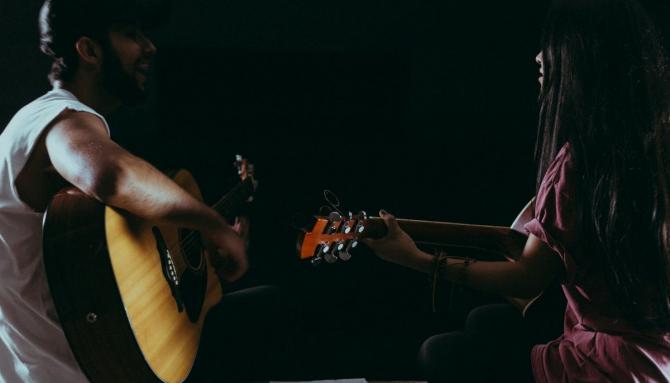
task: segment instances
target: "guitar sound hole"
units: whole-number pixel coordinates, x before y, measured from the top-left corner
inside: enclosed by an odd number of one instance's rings
[[[203,260],[203,247],[200,235],[199,233],[189,230],[180,230],[179,233],[180,241],[182,244],[182,251],[184,255],[184,259],[188,267],[193,270],[198,270],[201,268]]]

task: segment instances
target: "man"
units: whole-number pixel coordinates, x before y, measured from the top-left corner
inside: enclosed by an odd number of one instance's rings
[[[83,382],[87,380],[74,358],[59,323],[49,291],[42,261],[42,220],[44,212],[54,194],[65,185],[70,184],[107,205],[123,209],[147,220],[199,230],[218,250],[226,269],[217,270],[225,280],[233,281],[241,277],[248,267],[244,242],[228,223],[213,210],[197,200],[148,163],[126,151],[110,139],[109,130],[104,116],[125,103],[137,103],[144,97],[146,77],[156,50],[143,28],[156,15],[132,1],[46,0],[40,14],[41,50],[54,60],[50,78],[54,89],[22,108],[10,122],[0,137],[0,298],[0,382]]]

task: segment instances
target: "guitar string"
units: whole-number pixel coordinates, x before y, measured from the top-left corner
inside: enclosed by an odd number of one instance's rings
[[[182,249],[182,252],[187,253],[201,246],[197,242],[199,239],[200,232],[195,230],[191,230],[187,236],[182,239],[178,239],[176,243],[172,243],[168,244],[168,248],[173,248],[178,247]],[[220,198],[212,207],[215,210],[223,206],[224,203],[228,200],[227,196],[233,195],[245,186],[246,179],[239,184],[229,193]]]
[[[248,176],[243,177],[242,181],[235,186],[230,192],[222,196],[212,207],[215,211],[226,201],[228,196],[233,195],[240,189],[242,189],[248,181],[253,183],[253,177],[248,171],[253,169],[253,165],[247,164],[246,160],[243,160],[242,167],[241,169],[248,169],[248,170],[243,172]],[[192,250],[196,241],[200,235],[199,231],[192,230],[186,237],[182,239],[176,244],[185,252]],[[243,174],[242,170],[238,169],[238,174]]]
[[[199,238],[200,232],[195,230],[191,230],[188,235],[183,238],[184,239],[179,240],[177,244],[184,252],[188,252],[194,249],[198,245],[197,242]],[[212,208],[216,210],[224,204],[226,200],[226,196],[231,194],[227,194],[220,198],[212,207]],[[238,190],[234,189],[230,193],[234,193]]]
[[[197,236],[199,232],[195,230],[190,230],[188,235],[183,238],[180,238],[179,242],[176,245],[180,247],[184,250],[191,250],[190,246],[192,246],[195,241]],[[211,207],[215,209],[216,209],[222,202],[223,197],[221,200],[217,201],[218,202]]]

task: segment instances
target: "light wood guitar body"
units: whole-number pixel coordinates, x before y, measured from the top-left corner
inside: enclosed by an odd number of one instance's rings
[[[222,297],[221,286],[200,239],[199,233],[145,221],[126,212],[104,205],[80,192],[70,190],[57,194],[48,208],[44,225],[44,258],[50,288],[61,324],[80,367],[92,382],[181,382],[188,376],[196,356],[206,314]],[[220,213],[226,214],[249,198],[253,188],[249,177],[221,200]],[[190,173],[180,169],[173,177],[176,183],[202,201],[200,190]]]

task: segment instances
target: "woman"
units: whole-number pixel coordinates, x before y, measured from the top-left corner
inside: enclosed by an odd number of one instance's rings
[[[380,212],[390,231],[384,239],[366,241],[381,258],[477,289],[513,297],[532,298],[559,276],[567,302],[563,336],[547,344],[532,346],[523,332],[522,317],[507,306],[494,306],[473,310],[463,331],[434,336],[424,343],[419,358],[429,381],[472,381],[493,379],[507,381],[568,382],[670,382],[670,292],[669,269],[670,239],[670,131],[668,125],[668,99],[667,63],[657,35],[647,15],[634,0],[562,0],[552,5],[545,28],[542,53],[538,55],[542,77],[537,155],[539,166],[535,218],[525,226],[530,237],[517,262],[472,262],[454,257],[437,258],[419,250],[390,214]]]

